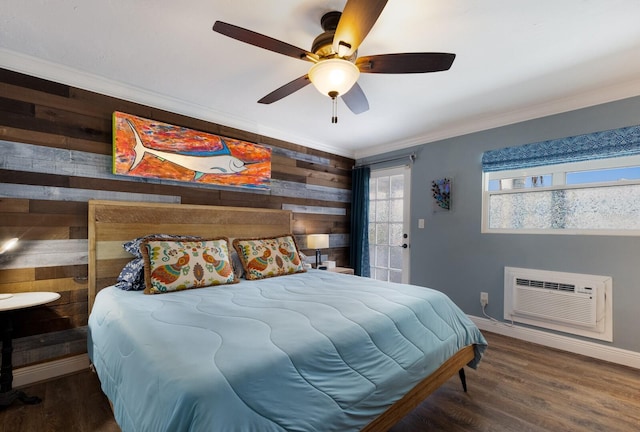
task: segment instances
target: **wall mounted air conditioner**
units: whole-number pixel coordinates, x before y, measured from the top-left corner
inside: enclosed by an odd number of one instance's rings
[[[509,267],[504,267],[504,318],[512,321],[612,342],[612,277]]]

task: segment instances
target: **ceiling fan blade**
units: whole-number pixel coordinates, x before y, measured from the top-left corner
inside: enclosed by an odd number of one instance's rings
[[[356,82],[350,90],[345,94],[341,96],[342,99],[350,110],[355,114],[359,114],[369,110],[369,106],[368,101],[361,87]]]
[[[213,30],[228,37],[268,50],[288,56],[309,61],[313,61],[309,56],[315,58],[315,55],[305,50],[262,34],[220,21],[216,21],[213,26]]]
[[[451,66],[455,58],[456,54],[446,53],[396,53],[361,57],[357,59],[356,65],[362,73],[377,73],[394,74],[435,72],[448,70]]]
[[[349,57],[356,51],[375,23],[380,15],[388,0],[348,0],[343,11],[336,29],[333,41],[333,47],[334,51],[343,57]]]
[[[307,74],[288,83],[268,94],[258,101],[258,103],[265,104],[270,104],[279,100],[307,86],[311,82]]]

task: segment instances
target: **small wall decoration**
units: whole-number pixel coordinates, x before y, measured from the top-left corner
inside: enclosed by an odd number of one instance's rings
[[[156,178],[216,185],[260,189],[269,189],[271,173],[271,149],[260,145],[143,118],[119,112],[113,112],[113,174]]]
[[[447,178],[441,178],[443,179],[432,180],[432,195],[434,199],[434,211],[450,210],[451,206],[451,179]]]

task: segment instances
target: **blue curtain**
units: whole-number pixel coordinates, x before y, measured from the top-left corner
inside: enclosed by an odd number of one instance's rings
[[[357,167],[352,170],[352,191],[351,214],[350,253],[350,264],[353,269],[355,274],[360,276],[369,277],[370,271],[368,228],[369,192],[370,168],[368,167]]]
[[[633,126],[623,128],[523,145],[484,152],[482,160],[482,167],[484,172],[490,172],[582,161],[615,157],[636,155],[640,154],[640,126]]]

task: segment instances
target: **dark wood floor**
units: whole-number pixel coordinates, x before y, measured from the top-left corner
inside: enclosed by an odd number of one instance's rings
[[[551,349],[490,333],[485,333],[490,345],[478,370],[467,370],[468,393],[463,393],[457,376],[453,378],[392,429],[393,432],[439,431],[448,432],[487,431],[497,432],[580,431],[626,432],[640,431],[640,370],[615,365]],[[88,371],[44,383],[33,385],[24,389],[28,394],[42,396],[42,404],[29,406],[18,403],[0,412],[0,431],[7,432],[29,431],[119,432],[110,410],[108,402],[100,390],[98,381],[94,374]]]

